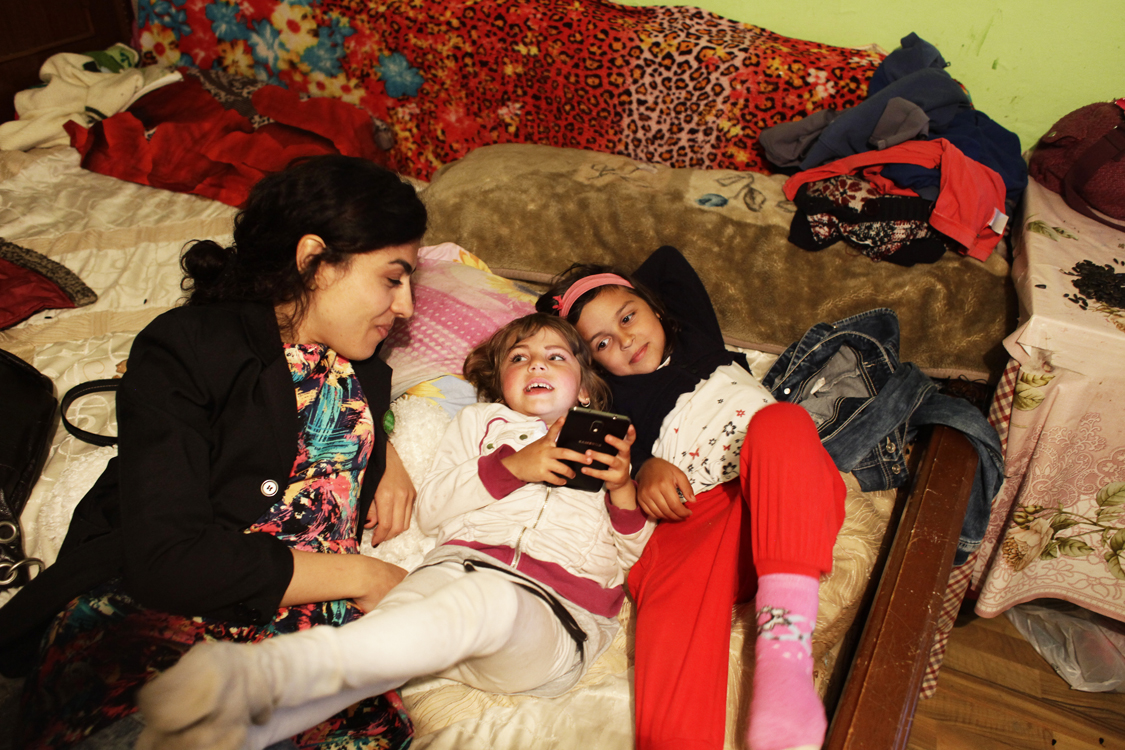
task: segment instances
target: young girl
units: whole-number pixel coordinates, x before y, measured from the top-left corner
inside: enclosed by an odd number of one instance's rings
[[[731,605],[756,592],[758,634],[748,741],[752,750],[821,747],[826,729],[825,711],[812,681],[811,638],[817,615],[819,576],[831,569],[833,544],[844,517],[844,486],[807,413],[801,407],[779,403],[751,376],[744,356],[727,352],[709,297],[696,273],[676,249],[662,246],[630,276],[598,266],[573,266],[536,305],[574,323],[608,377],[615,410],[631,416],[638,432],[632,455],[638,483],[638,503],[650,516],[663,520],[627,582],[637,604],[635,673],[637,748],[722,748],[724,737]]]
[[[638,509],[628,467],[633,430],[622,440],[608,438],[617,454],[579,453],[554,446],[569,408],[580,403],[603,408],[609,391],[594,371],[588,350],[570,325],[552,316],[536,314],[511,322],[469,355],[464,370],[484,402],[464,409],[447,430],[417,498],[417,518],[422,531],[438,537],[438,547],[364,618],[341,628],[315,628],[255,645],[205,644],[192,650],[179,664],[140,693],[139,702],[147,724],[142,747],[265,747],[362,698],[390,690],[417,676],[437,674],[494,692],[557,695],[572,687],[613,639],[626,570],[637,560],[654,527]],[[606,492],[575,491],[562,486],[573,473],[562,461],[605,462],[605,471],[583,466],[582,472],[604,480]]]

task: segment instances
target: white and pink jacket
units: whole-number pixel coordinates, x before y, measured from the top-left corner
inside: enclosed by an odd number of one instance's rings
[[[438,544],[462,545],[481,551],[548,586],[573,603],[596,615],[615,617],[624,598],[623,584],[629,568],[636,562],[656,525],[639,510],[625,511],[610,505],[607,493],[582,491],[539,483],[525,483],[512,475],[500,461],[545,435],[548,427],[540,420],[520,414],[501,404],[477,404],[464,408],[448,428],[418,493],[416,513],[421,532],[437,537]]]

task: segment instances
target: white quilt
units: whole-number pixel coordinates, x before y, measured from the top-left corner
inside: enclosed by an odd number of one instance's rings
[[[62,148],[39,153],[0,153],[0,237],[49,256],[74,272],[100,296],[97,302],[81,309],[44,311],[0,334],[0,346],[18,355],[52,378],[60,396],[77,383],[116,375],[124,365],[134,335],[157,314],[175,305],[180,297],[178,259],[184,244],[197,238],[229,242],[234,208],[207,199],[130,184],[82,170],[75,150]],[[628,604],[620,615],[624,626],[611,649],[596,663],[578,688],[556,699],[494,696],[443,680],[423,680],[407,686],[402,692],[417,729],[416,747],[503,750],[508,748],[629,749],[633,747],[628,620]],[[814,648],[818,685],[823,692],[833,665],[838,642],[853,620],[859,596],[873,569],[876,549],[893,505],[893,492],[862,494],[850,475],[844,475],[849,488],[847,520],[836,547],[834,572],[824,580]],[[55,558],[73,507],[96,478],[115,449],[94,447],[76,440],[60,428],[54,438],[50,458],[22,516],[26,553],[51,563]],[[398,426],[392,438],[414,480],[419,482],[450,416],[436,400],[405,395],[394,403]],[[742,648],[747,612],[735,611],[733,622],[727,747],[741,747],[752,659]],[[68,416],[81,428],[111,434],[116,428],[111,401],[96,395],[74,404]],[[433,543],[414,530],[380,546],[377,555],[410,568]]]

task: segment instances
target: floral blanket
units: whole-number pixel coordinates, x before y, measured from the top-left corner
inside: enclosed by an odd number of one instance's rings
[[[402,172],[427,180],[436,169],[481,145],[512,142],[590,149],[673,166],[769,171],[756,141],[762,129],[824,109],[843,109],[861,103],[882,54],[796,40],[694,8],[674,7],[635,8],[594,0],[137,0],[136,45],[146,63],[221,69],[317,96],[335,97],[359,106],[392,126],[396,141],[391,162]]]

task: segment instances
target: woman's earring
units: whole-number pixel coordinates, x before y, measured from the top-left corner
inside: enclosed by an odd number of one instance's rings
[[[582,407],[589,407],[589,406],[591,402],[589,398],[583,399],[579,398],[579,402]]]

